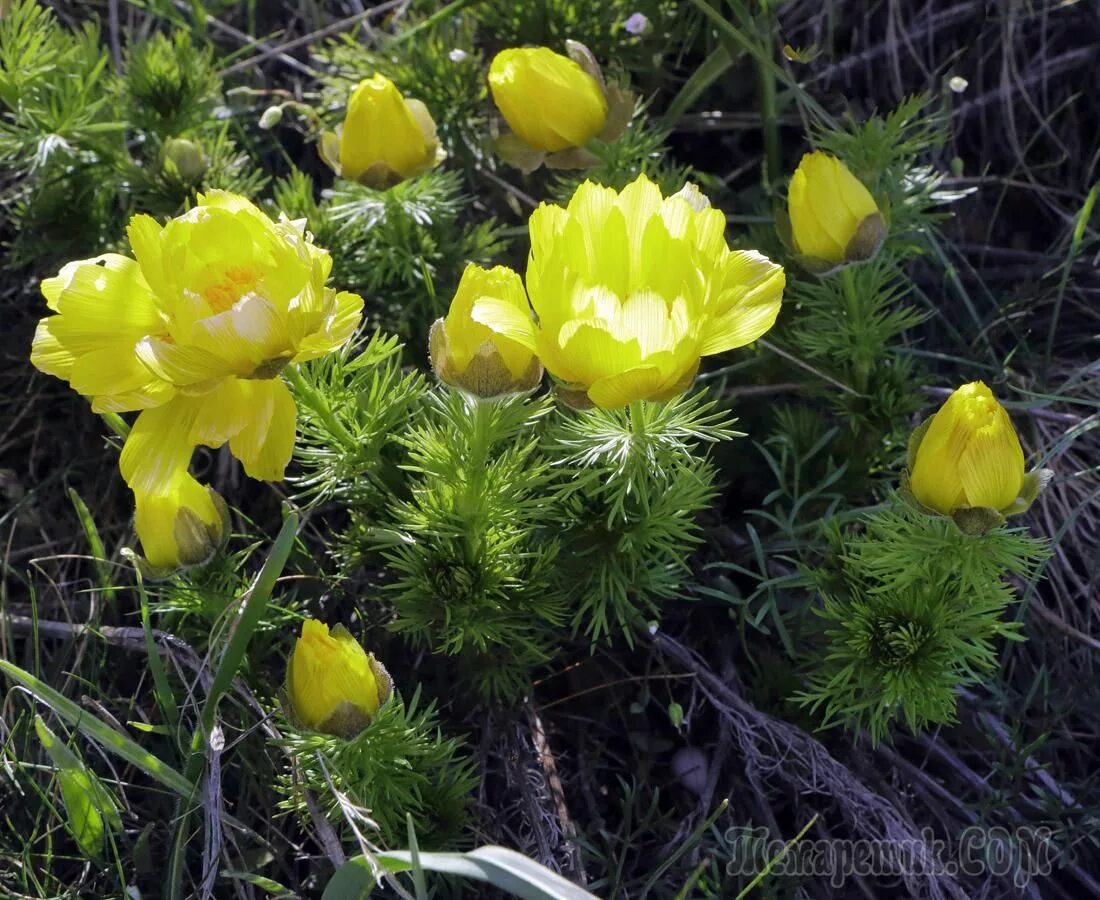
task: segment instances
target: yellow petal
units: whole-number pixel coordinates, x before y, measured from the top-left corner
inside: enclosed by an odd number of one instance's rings
[[[180,386],[202,385],[234,374],[236,368],[231,361],[226,360],[213,353],[192,345],[180,345],[171,340],[157,337],[146,337],[135,346],[136,355],[152,374],[169,383]]]
[[[178,395],[162,406],[144,410],[137,418],[124,444],[120,459],[120,469],[125,480],[136,494],[158,495],[164,493],[181,471],[186,471],[195,445],[190,436],[199,408],[199,402],[194,398]]]
[[[315,332],[304,337],[298,344],[298,353],[292,360],[296,363],[316,359],[340,348],[353,337],[361,322],[364,302],[360,295],[344,291],[336,294],[331,309],[325,317],[321,328]]]
[[[529,312],[525,312],[511,302],[491,297],[481,297],[476,300],[470,313],[473,320],[485,326],[495,333],[519,344],[531,352],[536,351],[536,332],[534,323]]]
[[[662,387],[664,379],[660,370],[655,367],[645,366],[628,370],[608,376],[597,381],[588,389],[588,397],[598,407],[608,409],[620,408],[636,400],[648,399]]]
[[[715,317],[706,327],[700,352],[705,356],[746,345],[758,339],[774,325],[781,307],[782,293],[785,286],[785,274],[782,268],[755,251],[737,251],[730,254],[724,280],[725,289],[715,311]]]
[[[266,481],[281,481],[291,458],[296,434],[296,407],[290,391],[282,381],[277,379],[242,382],[240,387],[251,412],[248,425],[230,439],[230,450],[243,464],[246,472],[250,477]]]
[[[1009,507],[1020,494],[1025,473],[1023,452],[1017,435],[1005,411],[998,407],[989,424],[979,427],[972,436],[959,462],[959,469],[968,505],[972,507],[986,507],[999,510]]]
[[[52,324],[59,317],[51,316],[39,320],[32,342],[31,362],[40,371],[68,381],[75,361],[74,355],[61,344],[52,332]]]
[[[235,378],[226,378],[214,389],[196,398],[198,409],[189,434],[190,441],[196,445],[200,444],[213,448],[219,448],[246,428],[262,411],[257,411],[248,382]]]
[[[817,211],[811,199],[810,170],[814,168],[810,160],[815,154],[806,154],[792,178],[788,193],[788,212],[791,222],[793,240],[797,251],[804,255],[836,263],[843,261],[845,246],[833,237],[819,221]]]

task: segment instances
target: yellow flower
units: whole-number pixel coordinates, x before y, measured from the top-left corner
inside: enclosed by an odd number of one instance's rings
[[[521,343],[499,334],[471,317],[475,303],[484,298],[491,298],[514,309],[530,322],[532,315],[520,276],[508,267],[499,266],[489,270],[470,263],[465,269],[447,315],[434,323],[430,333],[430,350],[433,369],[442,381],[483,398],[532,390],[542,378],[542,368],[535,354]]]
[[[475,302],[473,318],[534,351],[551,374],[598,407],[617,408],[636,400],[666,400],[686,390],[694,380],[701,358],[751,343],[771,328],[778,314],[785,280],[782,268],[755,251],[731,251],[725,242],[725,215],[712,207],[693,185],[665,199],[656,185],[643,175],[620,193],[587,181],[579,187],[565,209],[543,203],[529,219],[531,246],[526,287],[539,322],[536,326],[514,306],[489,297]]]
[[[341,624],[330,630],[324,623],[311,619],[304,622],[289,662],[286,688],[289,710],[296,723],[302,727],[347,738],[353,737],[367,725],[392,693],[392,682],[384,667],[368,654]]]
[[[528,145],[537,150],[550,153],[584,145],[603,130],[608,114],[608,102],[601,84],[575,61],[544,47],[506,49],[497,54],[491,63],[488,79],[494,101],[511,130]]]
[[[431,168],[442,160],[435,124],[425,105],[420,100],[406,99],[388,78],[377,74],[359,83],[350,96],[343,125],[338,134],[327,132],[322,136],[320,147],[322,157],[340,176],[377,188],[384,188]]]
[[[788,196],[788,213],[796,252],[821,269],[867,259],[874,255],[885,234],[884,221],[870,192],[837,157],[819,151],[804,155],[791,181]]]
[[[228,511],[222,498],[213,490],[201,484],[181,469],[154,494],[137,493],[135,527],[147,562],[155,569],[169,570],[206,562],[223,542],[228,530]]]
[[[924,506],[944,515],[952,515],[960,509],[982,508],[1004,513],[1012,511],[1025,486],[1024,456],[1017,434],[1007,413],[983,382],[973,382],[962,386],[953,392],[940,409],[915,432],[910,447],[910,469],[909,488],[916,500]]]
[[[243,196],[211,191],[193,209],[162,226],[146,214],[133,217],[128,232],[136,260],[116,253],[67,264],[56,277],[44,280],[41,288],[53,315],[40,321],[32,346],[32,362],[43,371],[68,381],[76,391],[91,398],[95,412],[141,410],[123,449],[120,468],[137,495],[161,496],[186,469],[196,444],[218,447],[227,442],[250,476],[265,480],[282,479],[295,439],[295,405],[279,374],[286,366],[326,355],[348,341],[360,321],[362,299],[324,287],[332,264],[327,253],[313,246],[297,225],[285,220],[275,223]]]

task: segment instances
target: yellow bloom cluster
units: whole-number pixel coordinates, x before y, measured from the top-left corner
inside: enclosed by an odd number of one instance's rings
[[[140,411],[123,448],[119,467],[136,496],[138,533],[149,562],[159,568],[198,562],[213,550],[224,531],[223,507],[186,473],[195,446],[218,447],[227,444],[252,478],[281,480],[295,439],[295,404],[279,373],[287,366],[319,357],[345,344],[358,326],[363,301],[356,295],[325,287],[332,263],[328,253],[314,246],[298,225],[286,220],[275,222],[245,198],[225,192],[209,192],[191,210],[162,226],[146,214],[133,217],[128,230],[134,258],[113,254],[66,264],[57,276],[43,280],[42,291],[53,315],[40,320],[30,356],[35,367],[67,381],[100,412]]]
[[[357,642],[343,626],[338,625],[331,630],[324,623],[311,619],[304,622],[288,665],[286,692],[288,712],[300,727],[348,738],[352,737],[366,726],[392,694],[392,682],[385,668]]]
[[[530,218],[531,247],[525,282],[537,320],[526,305],[515,273],[497,278],[510,284],[509,291],[483,289],[473,303],[461,290],[446,321],[447,334],[457,333],[459,322],[475,333],[478,348],[490,341],[501,354],[517,359],[517,346],[536,356],[562,384],[566,396],[582,404],[614,409],[638,400],[666,400],[688,389],[695,377],[701,358],[751,343],[773,326],[779,311],[785,279],[782,268],[755,251],[730,250],[725,239],[726,219],[692,185],[667,198],[644,174],[620,192],[585,181],[565,208],[543,203]],[[469,389],[437,366],[437,374],[450,383]],[[526,390],[516,378],[511,389]]]
[[[508,48],[496,54],[488,71],[488,84],[495,103],[511,132],[497,143],[497,152],[507,161],[529,172],[545,162],[560,169],[590,166],[597,160],[583,149],[594,137],[611,142],[623,133],[634,111],[634,97],[629,92],[605,82],[597,61],[583,44],[567,40],[568,56],[544,47]],[[343,123],[334,131],[322,132],[318,147],[321,157],[338,176],[383,190],[434,167],[445,158],[431,113],[422,101],[405,97],[391,80],[377,73],[359,82],[349,96]]]

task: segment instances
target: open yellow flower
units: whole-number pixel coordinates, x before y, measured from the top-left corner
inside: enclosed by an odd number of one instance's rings
[[[136,493],[135,525],[146,561],[156,570],[172,570],[182,567],[200,564],[209,560],[223,542],[228,532],[228,511],[222,498],[210,488],[202,485],[184,470],[178,470],[155,494]]]
[[[425,105],[419,100],[405,98],[391,80],[379,73],[359,83],[350,96],[343,124],[338,133],[327,132],[321,136],[320,150],[322,157],[340,176],[377,188],[384,188],[432,168],[445,157],[440,149],[435,123]]]
[[[1037,475],[1025,473],[1024,456],[1017,434],[1007,413],[983,382],[964,384],[953,392],[940,409],[914,432],[909,449],[909,491],[921,505],[942,515],[955,516],[960,510],[977,509],[992,511],[1001,516],[1024,511],[1041,485]]]
[[[804,155],[790,182],[788,197],[788,211],[791,227],[791,236],[796,250],[812,268],[823,270],[873,257],[885,235],[885,223],[872,195],[839,159],[824,152],[816,151]]]
[[[220,191],[200,196],[198,206],[162,226],[147,215],[134,216],[128,230],[136,260],[116,254],[70,263],[55,277],[44,280],[41,288],[53,315],[40,321],[32,346],[32,362],[43,371],[66,380],[100,412],[141,410],[124,447],[120,464],[124,477],[137,495],[159,496],[186,470],[196,444],[218,447],[227,442],[250,476],[265,480],[282,479],[295,439],[295,403],[279,375],[286,366],[322,356],[344,344],[353,334],[361,317],[362,299],[325,287],[332,260],[289,221],[274,222],[245,198]]]
[[[665,199],[657,185],[642,175],[620,193],[587,181],[579,187],[566,208],[543,204],[530,217],[531,248],[527,272],[527,289],[539,323],[509,304],[489,298],[476,301],[472,318],[534,351],[551,374],[565,383],[566,391],[602,408],[617,408],[636,400],[666,400],[688,389],[695,377],[701,358],[751,343],[772,327],[778,314],[785,280],[782,268],[755,251],[730,250],[725,239],[725,218],[692,185]]]
[[[302,727],[347,738],[353,737],[367,725],[392,694],[392,682],[384,667],[367,652],[341,624],[330,630],[324,623],[311,619],[304,622],[289,662],[286,689],[287,704],[292,718]]]
[[[542,368],[536,355],[523,344],[497,333],[472,318],[473,306],[481,299],[490,298],[511,307],[530,320],[532,315],[520,276],[510,268],[499,266],[488,270],[471,263],[465,269],[447,315],[434,323],[430,333],[430,350],[433,369],[442,381],[480,397],[486,398],[532,390],[542,378]]]
[[[497,54],[490,66],[488,80],[494,101],[511,130],[533,149],[549,153],[582,146],[602,131],[608,114],[608,102],[601,84],[575,61],[546,47],[508,48]]]

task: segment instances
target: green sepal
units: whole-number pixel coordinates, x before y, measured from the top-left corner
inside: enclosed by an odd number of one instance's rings
[[[548,169],[585,169],[594,167],[600,163],[600,158],[584,147],[571,147],[563,150],[554,152],[546,155],[544,161]]]
[[[567,406],[581,411],[593,409],[595,405],[588,396],[587,389],[579,385],[571,385],[563,383],[555,383],[553,390],[554,396]]]
[[[340,162],[340,137],[338,132],[330,131],[325,131],[321,133],[317,146],[319,154],[322,160],[335,174],[340,175],[342,170]]]
[[[429,353],[431,368],[440,380],[479,399],[487,400],[515,394],[528,393],[538,387],[543,377],[543,366],[534,354],[527,368],[518,378],[512,374],[499,350],[491,340],[484,341],[465,369],[460,372],[454,367],[450,353],[444,318],[439,318],[434,322],[429,332]]]
[[[913,431],[910,436],[907,447],[907,468],[910,472],[915,468],[917,453],[922,442],[932,421],[933,416],[929,416],[922,421]]]
[[[604,87],[604,92],[608,107],[608,111],[604,126],[598,134],[598,139],[606,143],[612,143],[620,138],[625,132],[634,115],[636,104],[636,97],[632,92],[625,90],[614,84],[609,84]]]
[[[1028,511],[1044,488],[1048,485],[1054,474],[1052,469],[1034,469],[1025,475],[1017,498],[1011,505],[1002,511],[1005,516],[1019,515]]]
[[[986,507],[960,507],[952,512],[951,518],[962,532],[969,535],[981,535],[1005,524],[1005,517],[1000,511]]]
[[[546,159],[546,154],[542,151],[530,146],[518,136],[509,132],[497,138],[493,143],[494,151],[504,162],[519,170],[524,174],[529,174],[539,168]]]
[[[794,257],[799,266],[810,274],[821,277],[832,273],[842,268],[844,264],[822,259],[822,258],[795,252]]]
[[[886,223],[881,213],[877,212],[867,216],[860,222],[855,234],[851,239],[845,249],[845,262],[849,263],[866,261],[872,258],[877,252],[886,237],[887,231]]]
[[[584,44],[576,40],[569,39],[565,40],[566,53],[569,58],[580,66],[582,70],[595,79],[602,89],[606,89],[602,69],[591,50]]]
[[[794,243],[793,236],[793,228],[787,208],[784,206],[776,205],[773,212],[776,233],[780,242],[785,249],[794,256],[798,256]]]

